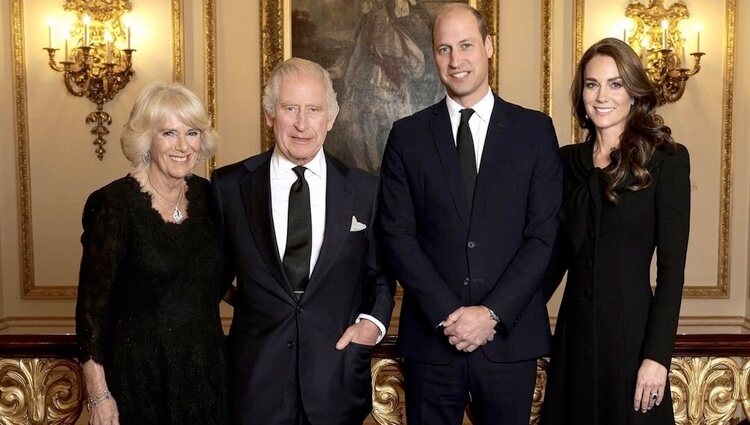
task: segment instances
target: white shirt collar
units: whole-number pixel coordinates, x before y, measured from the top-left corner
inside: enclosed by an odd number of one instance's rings
[[[494,95],[488,85],[487,92],[483,98],[479,100],[476,104],[469,107],[474,110],[476,115],[485,122],[489,122],[494,105]],[[446,103],[450,117],[451,116],[459,115],[461,110],[465,108],[449,96],[446,96]]]
[[[278,148],[274,147],[271,159],[271,176],[272,178],[284,175],[285,173],[289,173],[297,164],[293,163],[282,154]],[[326,164],[325,160],[324,149],[321,147],[313,159],[304,165],[312,174],[323,179],[326,173]]]

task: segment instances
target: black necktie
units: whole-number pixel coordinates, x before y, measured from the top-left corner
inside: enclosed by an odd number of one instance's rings
[[[459,158],[460,166],[462,173],[468,201],[470,206],[472,204],[477,171],[475,153],[473,140],[469,125],[469,119],[475,111],[472,109],[462,109],[460,123],[458,128],[457,143],[457,149]]]
[[[311,250],[312,252],[312,230],[309,187],[304,177],[306,167],[299,166],[292,168],[298,178],[290,188],[289,199],[287,235],[286,249],[283,260],[284,270],[294,292],[298,296],[304,292],[309,277]]]

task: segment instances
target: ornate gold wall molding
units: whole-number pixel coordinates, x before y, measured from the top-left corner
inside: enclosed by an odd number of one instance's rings
[[[182,0],[171,0],[172,12],[173,55],[173,81],[180,83],[184,83],[184,64],[183,60],[184,54],[184,21]]]
[[[577,64],[583,53],[583,31],[585,8],[585,0],[575,0],[573,13],[574,17],[574,27],[572,57],[572,70],[571,75],[575,76]],[[578,143],[581,138],[581,130],[574,116],[571,113],[571,140],[574,143]]]
[[[52,425],[73,424],[80,415],[83,405],[82,377],[77,362],[66,359],[48,359],[42,358],[20,359],[6,359],[0,359],[0,389],[3,395],[0,399],[0,423],[8,425]]]
[[[736,20],[736,0],[725,0],[726,15],[725,20],[725,58],[722,97],[722,122],[720,146],[721,151],[720,155],[721,161],[719,196],[720,210],[719,215],[717,280],[715,285],[685,285],[683,292],[683,298],[729,298],[731,203],[732,171],[733,105]],[[574,23],[573,69],[575,73],[575,67],[583,53],[583,35],[585,0],[575,0],[574,5],[575,25]],[[579,140],[580,131],[574,118],[571,118],[572,140]]]
[[[553,9],[553,4],[552,0],[541,0],[542,18],[541,26],[542,40],[542,59],[540,103],[542,111],[551,116],[551,96],[552,74],[551,68],[552,56],[552,47]]]
[[[23,0],[10,0],[12,40],[11,45],[13,65],[13,86],[15,106],[16,157],[19,215],[19,248],[22,298],[61,299],[75,298],[77,285],[54,286],[37,285],[34,274],[33,233],[31,191],[31,177],[29,148],[28,115],[24,34]],[[171,0],[172,16],[173,38],[173,48],[178,50],[173,50],[173,75],[176,81],[182,81],[184,50],[182,31],[182,0]]]
[[[217,129],[217,118],[216,114],[217,108],[216,76],[217,58],[216,27],[216,7],[215,0],[203,0],[203,22],[205,62],[205,97],[212,128]],[[207,173],[208,177],[217,165],[217,154],[206,161]]]

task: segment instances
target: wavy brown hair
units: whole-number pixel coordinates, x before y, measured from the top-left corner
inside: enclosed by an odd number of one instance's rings
[[[651,182],[651,175],[646,166],[655,150],[662,146],[670,151],[674,151],[675,143],[671,136],[671,129],[664,124],[662,117],[656,114],[657,100],[657,92],[650,82],[640,59],[630,46],[617,38],[606,38],[597,42],[587,49],[577,66],[570,92],[573,113],[581,127],[588,130],[587,141],[595,142],[596,130],[594,123],[587,115],[583,99],[583,91],[585,80],[585,69],[589,61],[596,56],[608,56],[614,60],[625,88],[634,101],[627,116],[625,128],[620,137],[620,144],[618,150],[613,150],[610,156],[613,166],[606,168],[609,181],[605,191],[607,198],[616,205],[621,199],[615,189],[623,183],[630,172],[636,181],[626,186],[626,190],[637,191],[648,187]]]

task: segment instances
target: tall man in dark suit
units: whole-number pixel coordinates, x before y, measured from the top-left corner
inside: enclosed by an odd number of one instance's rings
[[[238,282],[234,300],[235,310],[229,336],[230,405],[234,423],[245,425],[360,425],[371,409],[370,361],[372,348],[385,334],[393,307],[394,281],[386,277],[381,268],[373,232],[378,182],[376,177],[348,167],[321,149],[339,110],[328,73],[315,62],[292,58],[276,67],[264,92],[263,103],[267,124],[273,127],[276,143],[270,151],[216,170],[212,178],[217,222]]]
[[[550,332],[541,284],[556,235],[556,214],[561,202],[562,180],[556,137],[551,120],[546,115],[511,104],[494,95],[488,86],[488,60],[494,52],[483,16],[467,5],[453,4],[440,9],[433,26],[433,51],[438,74],[449,95],[437,104],[393,124],[381,168],[381,206],[380,225],[388,260],[404,289],[399,332],[399,349],[404,361],[407,418],[409,425],[460,425],[464,409],[469,403],[476,425],[527,425],[529,420],[535,377],[536,359],[548,353]]]

